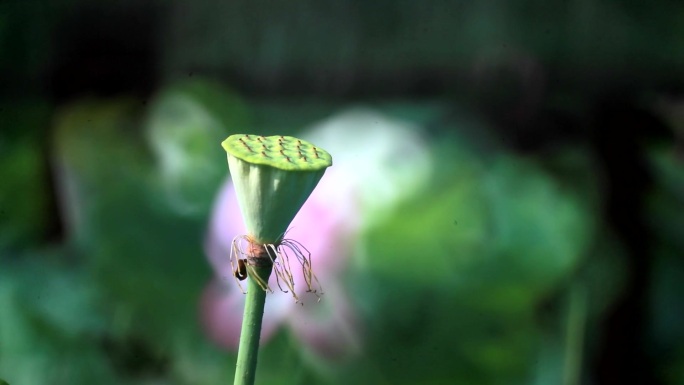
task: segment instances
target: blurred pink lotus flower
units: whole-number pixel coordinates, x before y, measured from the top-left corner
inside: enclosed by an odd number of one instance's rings
[[[287,325],[302,343],[321,357],[332,359],[360,352],[362,327],[353,302],[344,287],[341,277],[352,258],[359,258],[360,233],[404,196],[410,193],[426,179],[430,169],[429,156],[414,127],[368,110],[352,110],[332,118],[314,127],[301,137],[329,151],[334,157],[334,166],[329,168],[317,187],[292,222],[286,237],[302,243],[311,253],[313,269],[323,289],[322,299],[317,304],[317,297],[306,292],[301,269],[292,267],[297,295],[302,303],[297,305],[290,295],[277,292],[267,298],[262,327],[261,342],[266,343],[280,326]],[[205,290],[201,302],[201,315],[204,328],[211,340],[231,350],[237,350],[242,321],[245,297],[234,281],[232,268],[229,259],[231,243],[234,237],[246,233],[232,183],[228,180],[220,190],[215,204],[205,247],[209,260],[215,272],[215,277]],[[273,274],[269,286],[278,287]],[[358,147],[360,137],[364,138],[364,147]]]

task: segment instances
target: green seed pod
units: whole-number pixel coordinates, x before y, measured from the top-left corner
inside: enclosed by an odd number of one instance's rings
[[[249,235],[258,244],[279,244],[290,223],[322,177],[326,168],[332,165],[332,158],[330,154],[308,142],[290,136],[273,136],[267,137],[241,134],[230,136],[221,143],[227,154],[228,162],[244,221]]]

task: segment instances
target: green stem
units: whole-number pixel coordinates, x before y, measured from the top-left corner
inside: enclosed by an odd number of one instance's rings
[[[234,385],[254,385],[256,370],[260,336],[266,295],[266,291],[260,287],[256,279],[250,277],[248,281],[247,290],[243,320],[239,345]],[[267,283],[273,266],[263,267],[259,267],[255,266],[253,270],[249,272],[257,274]]]

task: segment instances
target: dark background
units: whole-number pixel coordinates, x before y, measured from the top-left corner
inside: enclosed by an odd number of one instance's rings
[[[466,137],[459,145],[485,160],[499,153],[530,162],[548,179],[573,191],[587,212],[592,231],[580,259],[533,300],[532,328],[541,343],[528,348],[544,356],[544,340],[566,344],[563,323],[577,286],[590,300],[603,292],[605,305],[587,311],[586,326],[580,333],[580,375],[563,383],[610,384],[684,384],[684,316],[681,309],[684,269],[684,5],[676,1],[408,1],[115,1],[0,1],[0,314],[0,376],[13,384],[49,383],[32,373],[59,361],[60,351],[80,358],[52,383],[121,382],[141,383],[221,383],[225,374],[210,368],[232,365],[222,351],[193,345],[194,362],[186,365],[163,338],[147,332],[148,326],[112,327],[113,307],[122,305],[143,283],[119,279],[127,271],[108,256],[93,257],[91,250],[120,250],[118,241],[107,242],[108,227],[70,222],[59,193],[61,178],[55,164],[74,162],[75,174],[100,175],[84,181],[87,198],[77,201],[86,211],[100,200],[117,200],[112,207],[127,205],[126,194],[138,175],[121,182],[115,178],[137,172],[106,171],[121,159],[107,154],[120,145],[132,169],[152,167],[151,152],[141,144],[148,107],[169,90],[196,82],[221,90],[228,100],[239,100],[240,107],[225,107],[208,91],[197,98],[232,125],[243,111],[251,117],[244,126],[257,130],[282,124],[292,133],[349,105],[371,105],[411,119],[422,127],[421,135],[433,146]],[[558,383],[539,373],[560,373],[568,357],[559,352],[559,365],[529,359],[506,371],[474,359],[453,370],[476,383]],[[179,219],[159,208],[150,209],[167,226],[133,242],[142,256],[177,233],[187,236],[187,252],[201,255],[201,240],[209,210],[208,204],[191,218]],[[346,383],[350,371],[322,371],[304,359],[291,358],[302,368],[297,376],[283,377],[282,383]],[[396,368],[377,357],[384,340],[371,340],[361,361],[383,374]],[[197,257],[192,278],[177,284],[188,287],[189,304],[210,272],[204,259]],[[58,299],[32,306],[33,292],[44,282],[63,282]],[[458,374],[438,370],[420,383],[457,383]],[[107,129],[69,128],[80,120],[96,119],[102,128],[116,119],[112,137]],[[615,255],[594,283],[590,278],[603,253]],[[70,308],[76,309],[60,323],[50,317],[50,308]],[[222,176],[212,178],[199,196],[211,200]],[[135,219],[123,217],[105,220],[115,229]],[[448,366],[448,357],[436,356],[426,361]],[[199,332],[188,339],[207,345]],[[289,344],[283,336],[272,350]],[[116,111],[114,117],[104,111],[110,104]],[[187,372],[208,372],[196,378]],[[177,322],[192,322],[191,314]]]

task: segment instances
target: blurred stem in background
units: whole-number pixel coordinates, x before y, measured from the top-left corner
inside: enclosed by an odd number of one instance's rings
[[[585,331],[585,325],[587,314],[587,293],[584,284],[580,282],[575,282],[570,288],[569,295],[567,320],[566,329],[566,337],[564,366],[563,385],[579,385],[581,377]]]

